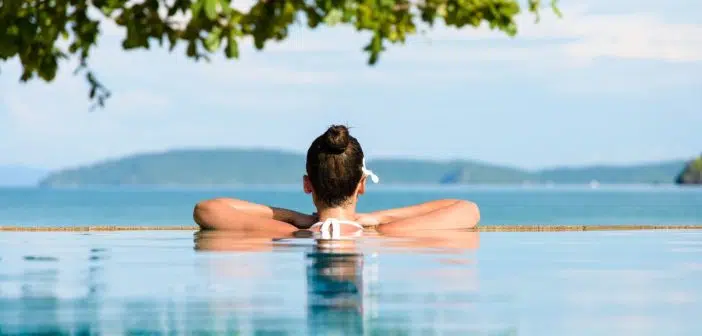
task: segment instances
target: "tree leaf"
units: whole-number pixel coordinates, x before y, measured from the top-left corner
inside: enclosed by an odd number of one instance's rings
[[[221,41],[221,35],[222,31],[220,27],[215,27],[212,32],[208,35],[204,42],[204,44],[206,48],[209,52],[214,52],[219,49],[219,48]]]
[[[341,10],[334,8],[336,9],[333,9],[328,13],[324,19],[324,23],[330,26],[334,26],[341,22],[343,16],[343,12]]]
[[[238,58],[239,54],[238,43],[236,39],[237,38],[236,34],[232,31],[229,35],[227,41],[227,45],[225,53],[227,58]]]
[[[558,7],[558,0],[552,0],[551,5],[551,7],[554,12],[558,17],[562,17],[563,15],[563,14]]]
[[[197,49],[196,45],[194,41],[190,41],[188,44],[187,51],[186,49],[186,54],[188,57],[195,58],[197,55]]]
[[[409,35],[416,34],[419,24],[433,25],[437,20],[455,28],[471,25],[477,27],[485,24],[510,36],[517,34],[516,16],[520,11],[520,2],[538,18],[540,7],[547,2],[540,0],[397,0],[258,0],[248,12],[242,12],[232,7],[232,0],[147,0],[139,1],[115,0],[54,0],[50,1],[0,0],[0,63],[18,61],[21,66],[20,80],[27,81],[38,78],[48,82],[53,81],[59,68],[72,61],[80,62],[79,71],[87,71],[87,78],[94,79],[87,64],[93,49],[102,35],[98,29],[101,22],[109,21],[123,28],[121,37],[123,49],[149,49],[151,41],[168,39],[170,51],[180,42],[187,44],[186,55],[194,60],[209,59],[209,55],[216,52],[226,43],[225,54],[227,58],[238,58],[240,53],[238,41],[252,39],[256,49],[262,49],[270,40],[285,40],[297,18],[304,14],[309,28],[344,25],[352,27],[364,34],[372,34],[371,39],[363,49],[368,56],[368,65],[376,64],[385,50],[385,43],[404,43]],[[100,107],[111,93],[94,80],[94,91],[90,96]],[[550,0],[553,11],[560,16],[556,0]],[[181,13],[190,19],[186,21],[176,22]],[[66,53],[59,51],[58,46],[65,49]],[[68,62],[57,61],[68,57]],[[334,43],[352,43],[339,40]],[[65,44],[58,39],[66,40]]]
[[[226,16],[230,15],[232,11],[229,0],[219,0],[219,3],[222,9],[222,13]]]
[[[203,2],[206,0],[194,0],[191,4],[190,9],[192,17],[195,18],[199,15],[203,7]]]
[[[217,6],[218,0],[204,0],[204,7],[205,13],[208,19],[213,20],[217,19]]]

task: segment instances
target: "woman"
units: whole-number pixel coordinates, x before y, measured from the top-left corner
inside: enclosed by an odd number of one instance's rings
[[[203,201],[196,205],[194,211],[194,219],[202,229],[252,231],[263,231],[288,235],[299,230],[308,230],[320,233],[325,237],[332,238],[350,234],[359,235],[363,228],[373,226],[379,231],[389,233],[401,231],[421,229],[445,229],[472,228],[478,224],[480,217],[479,209],[474,203],[462,200],[444,199],[406,207],[362,214],[356,212],[358,197],[364,193],[366,181],[369,176],[376,184],[378,179],[371,171],[366,169],[363,151],[357,139],[350,135],[346,126],[334,125],[314,140],[307,152],[306,163],[306,174],[303,178],[303,188],[306,194],[311,194],[317,213],[310,215],[304,214],[291,210],[267,206],[234,199],[221,198]]]

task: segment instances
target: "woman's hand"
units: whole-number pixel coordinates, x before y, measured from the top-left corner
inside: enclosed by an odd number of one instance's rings
[[[299,229],[308,229],[314,224],[318,221],[318,217],[315,212],[311,215],[304,214],[300,213],[296,213],[295,216],[293,216],[291,224],[298,228]]]

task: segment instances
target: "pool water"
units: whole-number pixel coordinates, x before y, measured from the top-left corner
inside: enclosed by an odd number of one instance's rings
[[[388,237],[369,234],[353,242],[331,247],[308,238],[280,239],[264,236],[245,236],[234,233],[179,231],[78,232],[0,232],[0,335],[46,334],[85,335],[189,335],[193,334],[280,335],[696,335],[702,335],[702,230],[672,231],[514,232],[486,232],[424,231],[402,237]]]

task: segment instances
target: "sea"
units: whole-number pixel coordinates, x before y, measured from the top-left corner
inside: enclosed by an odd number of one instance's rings
[[[285,238],[247,233],[186,230],[67,231],[17,231],[16,227],[117,226],[191,226],[194,203],[212,197],[232,197],[309,212],[313,210],[310,200],[297,186],[249,186],[217,189],[152,188],[0,189],[0,227],[12,227],[12,231],[0,231],[0,335],[521,335],[702,335],[702,189],[667,186],[371,186],[360,199],[360,212],[412,204],[438,198],[459,198],[477,202],[482,212],[481,225],[693,225],[689,230],[625,230],[565,232],[492,232],[429,230],[393,235],[372,234],[332,244],[312,238]]]
[[[591,225],[702,224],[702,188],[667,186],[633,185],[629,186],[385,186],[369,186],[366,193],[360,197],[358,211],[363,212],[409,205],[440,198],[453,198],[469,200],[477,203],[481,211],[481,225]],[[249,186],[225,189],[145,188],[91,188],[57,189],[26,188],[0,189],[0,226],[85,226],[108,225],[131,226],[172,226],[193,225],[192,208],[198,201],[218,197],[231,197],[274,206],[289,208],[307,213],[314,211],[310,197],[302,192],[301,186]]]

